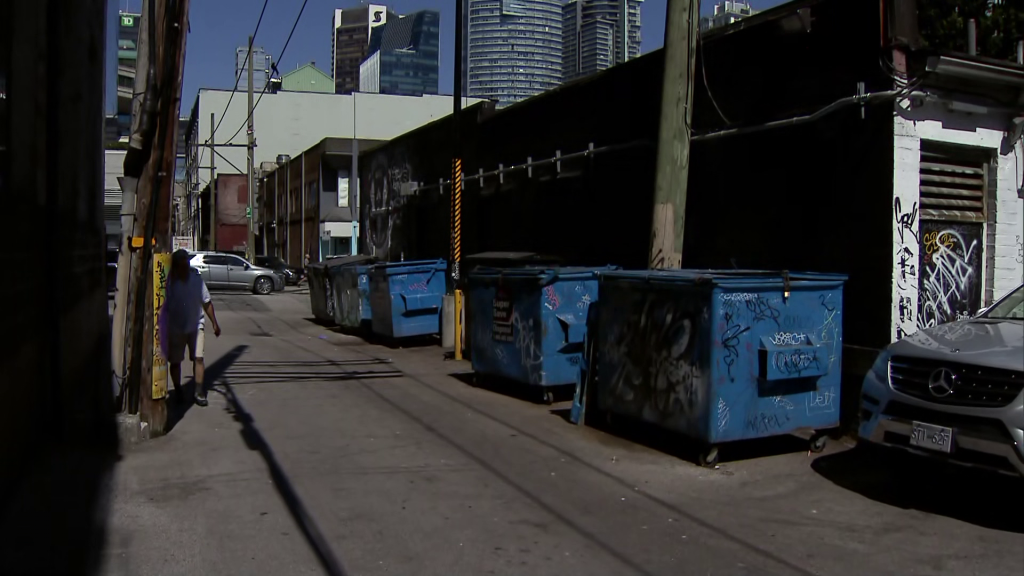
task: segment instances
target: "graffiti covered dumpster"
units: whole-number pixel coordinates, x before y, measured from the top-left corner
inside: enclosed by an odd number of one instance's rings
[[[373,259],[369,256],[356,255],[332,258],[307,266],[311,310],[315,318],[322,323],[329,324],[335,323],[335,295],[332,286],[332,271],[337,268],[362,263]]]
[[[594,357],[590,364],[596,373],[595,401],[602,412],[641,419],[703,443],[702,464],[714,465],[720,443],[812,430],[812,451],[824,449],[825,435],[816,432],[838,426],[842,343],[842,291],[846,276],[803,273],[674,270],[664,271],[609,272],[601,276],[601,303],[597,311]]]
[[[371,256],[362,261],[343,266],[338,266],[329,270],[329,274],[334,297],[334,320],[337,325],[345,328],[356,329],[369,325],[371,318],[369,276],[369,272],[376,260]]]
[[[548,266],[561,266],[561,261],[558,257],[538,254],[533,252],[492,251],[465,256],[461,263],[466,279],[476,267],[497,268],[514,268]],[[468,305],[464,305],[463,312],[463,359],[471,359],[472,345],[472,316]]]
[[[371,324],[373,333],[392,338],[400,338],[436,334],[440,333],[440,315],[443,297],[446,291],[445,275],[447,264],[445,260],[429,260],[407,262],[383,263],[375,264],[369,272],[370,290]]]
[[[567,268],[519,268],[511,269],[477,268],[468,277],[468,311],[474,320],[471,325],[472,367],[478,375],[499,377],[538,388],[547,404],[553,401],[552,386],[576,384],[582,356],[588,308],[598,297],[598,276],[600,272],[618,269],[613,267],[595,268]]]

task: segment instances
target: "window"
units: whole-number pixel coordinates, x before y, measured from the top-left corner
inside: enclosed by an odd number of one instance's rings
[[[228,257],[221,255],[207,255],[203,257],[203,263],[209,266],[223,266],[227,265],[228,261]]]
[[[231,266],[240,267],[244,267],[248,264],[244,260],[238,257],[234,256],[227,256],[225,257],[227,265]]]

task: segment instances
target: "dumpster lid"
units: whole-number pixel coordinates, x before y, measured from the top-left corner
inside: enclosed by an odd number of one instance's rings
[[[519,280],[534,279],[539,280],[541,284],[547,284],[559,278],[574,278],[593,277],[601,273],[619,270],[618,266],[608,266],[598,267],[583,267],[533,266],[506,268],[479,266],[470,272],[470,277],[480,279],[500,279]]]
[[[361,264],[372,264],[377,261],[377,257],[366,255],[352,255],[348,256],[332,257],[319,262],[310,264],[307,268],[317,268],[322,269]]]
[[[375,269],[387,271],[390,269],[419,267],[429,267],[443,269],[447,267],[447,261],[443,259],[439,259],[437,260],[425,260],[411,261],[389,262],[382,262],[375,264]]]
[[[555,256],[548,255],[544,255],[533,252],[499,251],[489,251],[471,255],[464,257],[463,261],[468,263],[488,261],[489,262],[501,262],[508,261],[517,263],[524,262],[532,262],[543,265],[553,265],[561,263],[561,259]]]
[[[601,274],[608,279],[635,280],[643,280],[655,282],[686,283],[707,283],[712,285],[733,286],[745,286],[784,283],[788,279],[790,284],[813,282],[842,283],[848,279],[846,275],[833,273],[756,270],[710,269],[673,269],[669,270],[611,271]]]

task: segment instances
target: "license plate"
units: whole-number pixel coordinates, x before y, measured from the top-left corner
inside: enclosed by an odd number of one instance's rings
[[[912,432],[910,438],[910,445],[918,447],[941,452],[950,453],[953,441],[953,429],[919,422],[913,422]]]

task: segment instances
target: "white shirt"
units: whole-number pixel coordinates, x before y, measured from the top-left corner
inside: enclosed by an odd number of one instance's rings
[[[181,282],[169,277],[166,293],[166,300],[164,305],[167,309],[167,329],[174,334],[188,334],[204,327],[204,318],[203,305],[211,301],[211,296],[201,276],[197,270],[190,268],[187,280]]]

